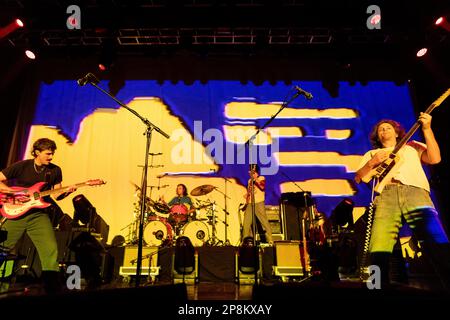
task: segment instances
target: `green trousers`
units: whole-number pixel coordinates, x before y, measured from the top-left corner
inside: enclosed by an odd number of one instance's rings
[[[48,215],[43,212],[35,212],[15,220],[7,220],[4,225],[4,229],[8,232],[6,240],[3,245],[7,248],[12,249],[24,233],[26,232],[34,244],[37,250],[41,263],[42,271],[59,271],[58,254],[57,244],[54,231]]]

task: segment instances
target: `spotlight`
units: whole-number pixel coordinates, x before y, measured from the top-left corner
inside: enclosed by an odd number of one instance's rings
[[[435,25],[440,27],[444,29],[449,32],[450,32],[450,24],[446,19],[445,17],[441,16],[435,20]]]
[[[353,214],[354,202],[349,198],[345,198],[338,204],[332,212],[332,217],[333,225],[337,225],[341,227],[352,227],[353,225]]]
[[[241,272],[245,274],[250,274],[254,273],[259,269],[258,248],[255,246],[253,237],[245,237],[241,245],[238,250],[238,267]]]
[[[100,71],[105,71],[107,68],[104,64],[100,63],[99,62],[98,67]]]
[[[81,232],[73,239],[69,245],[69,249],[75,253],[75,263],[79,266],[86,281],[88,289],[94,289],[101,285],[102,282],[101,271],[102,254],[105,253],[105,249],[97,239],[93,235],[88,232]]]
[[[18,25],[16,26],[21,28],[24,27],[24,24],[22,20],[18,19],[16,19],[15,22],[15,24]]]
[[[416,55],[419,59],[420,58],[426,55],[426,54],[428,50],[427,48],[421,48],[421,49],[417,51]]]
[[[92,224],[96,215],[97,215],[96,210],[86,197],[82,194],[75,196],[72,201],[75,210],[74,215],[74,224],[77,224],[79,220],[82,224]]]
[[[27,49],[26,51],[25,49],[25,54],[27,58],[31,60],[35,60],[36,58],[36,54],[31,50]]]
[[[7,36],[11,33],[20,28],[24,26],[24,24],[20,19],[16,19],[4,27],[0,28],[0,39]]]
[[[185,236],[180,236],[176,241],[175,253],[174,262],[174,270],[179,274],[185,275],[192,273],[196,269],[195,256],[195,249],[192,244],[189,238]]]

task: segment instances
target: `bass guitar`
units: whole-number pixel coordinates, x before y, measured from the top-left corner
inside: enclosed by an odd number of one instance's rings
[[[86,186],[97,186],[105,184],[104,180],[95,179],[73,185],[46,191],[40,191],[47,182],[39,182],[28,188],[16,187],[12,187],[13,191],[0,193],[0,212],[2,216],[8,219],[17,219],[32,209],[37,208],[45,208],[50,206],[51,204],[45,202],[43,198],[52,194],[60,193],[71,188],[78,188]]]

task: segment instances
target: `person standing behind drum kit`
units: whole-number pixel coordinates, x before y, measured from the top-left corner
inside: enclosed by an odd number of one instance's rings
[[[188,195],[187,188],[184,184],[178,184],[176,190],[176,196],[169,201],[169,203],[166,203],[163,196],[160,197],[160,201],[168,205],[171,209],[171,216],[176,216],[175,219],[176,223],[183,222],[187,222],[188,217],[194,220],[195,210],[191,199]],[[185,219],[181,218],[184,215],[186,215]],[[169,217],[169,221],[174,220]]]
[[[251,164],[249,174],[252,178],[253,175],[254,187],[251,186],[252,180],[251,178],[248,180],[247,191],[246,195],[244,196],[246,199],[246,206],[244,215],[243,228],[243,240],[247,237],[252,237],[252,223],[253,219],[252,214],[252,199],[251,194],[252,188],[254,193],[255,207],[255,215],[264,230],[267,243],[272,244],[273,242],[271,228],[265,210],[265,177],[259,175],[259,167],[255,164]]]

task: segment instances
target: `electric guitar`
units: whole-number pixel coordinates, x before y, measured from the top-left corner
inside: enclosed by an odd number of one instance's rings
[[[398,168],[403,161],[402,157],[398,153],[400,150],[408,141],[420,126],[420,122],[416,120],[416,122],[413,126],[406,134],[397,144],[394,149],[386,160],[374,168],[364,176],[360,179],[366,183],[370,182],[373,178],[376,179],[376,184],[374,188],[374,192],[381,193],[385,186],[392,178],[396,170],[394,169]],[[450,89],[447,89],[444,93],[429,106],[424,112],[425,113],[429,114],[445,100],[450,94]]]
[[[248,183],[247,189],[247,193],[244,196],[246,201],[244,202],[246,203],[242,203],[239,205],[239,209],[242,211],[245,211],[247,207],[251,202],[252,188],[251,183]],[[257,187],[259,188],[256,183],[256,180],[254,180],[255,182],[253,189]]]
[[[52,204],[46,203],[43,199],[43,197],[53,194],[62,192],[73,187],[78,188],[86,186],[97,186],[105,184],[104,180],[96,179],[73,185],[46,191],[40,191],[47,182],[39,182],[28,188],[16,187],[11,187],[15,191],[0,193],[0,212],[2,216],[8,219],[17,219],[33,208],[45,208],[50,206]]]

